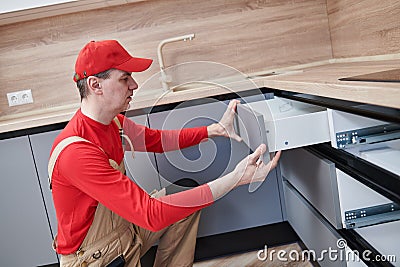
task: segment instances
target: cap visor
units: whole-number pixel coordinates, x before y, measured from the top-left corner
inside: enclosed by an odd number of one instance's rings
[[[149,68],[153,61],[152,59],[141,58],[137,58],[133,57],[132,58],[125,62],[115,67],[117,69],[129,72],[141,72],[146,70]]]

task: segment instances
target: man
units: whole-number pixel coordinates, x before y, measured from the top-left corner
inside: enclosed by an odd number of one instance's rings
[[[119,114],[128,108],[133,92],[139,87],[130,73],[143,71],[150,67],[152,60],[132,57],[115,39],[97,42],[91,41],[81,50],[76,61],[74,78],[81,96],[81,107],[55,141],[51,153],[49,165],[49,174],[58,223],[58,234],[53,246],[61,256],[61,266],[140,266],[140,257],[159,239],[158,249],[155,261],[155,266],[192,266],[197,228],[201,209],[212,204],[216,200],[237,186],[265,179],[270,169],[276,166],[279,155],[268,165],[257,162],[266,146],[261,146],[252,154],[239,163],[233,172],[206,184],[179,193],[155,198],[150,196],[126,176],[123,164],[123,147],[120,136],[119,126],[123,124],[123,128],[134,150],[159,153],[191,146],[214,136],[225,136],[241,140],[234,132],[233,121],[237,101],[231,101],[220,122],[204,127],[176,130],[157,130],[138,125]]]

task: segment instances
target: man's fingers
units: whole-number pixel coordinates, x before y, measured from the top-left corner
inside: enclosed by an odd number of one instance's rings
[[[229,106],[232,107],[236,107],[237,104],[241,102],[240,101],[235,99],[233,101],[232,99],[229,103]]]
[[[276,167],[280,158],[281,154],[281,151],[278,151],[269,163],[270,164],[270,168],[272,169]]]
[[[261,144],[261,145],[257,147],[257,148],[250,156],[250,163],[252,164],[256,163],[258,159],[263,155],[261,154],[264,154],[266,150],[266,146],[265,144]]]
[[[236,133],[232,134],[233,135],[229,138],[232,138],[238,142],[242,142],[242,138],[238,135]]]
[[[234,116],[235,112],[236,114],[236,110],[237,102],[235,101],[230,101],[228,107],[227,112],[229,112],[230,117]]]
[[[241,103],[240,102],[239,100],[231,100],[228,105],[228,111],[231,111],[231,114],[234,114],[236,111],[237,104]]]

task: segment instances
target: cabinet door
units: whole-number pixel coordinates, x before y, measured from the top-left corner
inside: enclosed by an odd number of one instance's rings
[[[335,165],[331,162],[321,158],[301,148],[289,150],[284,152],[280,161],[282,176],[290,182],[327,220],[337,228],[341,228],[339,197],[335,172]]]
[[[53,237],[57,234],[57,222],[55,210],[52,198],[52,194],[49,187],[48,174],[48,164],[51,148],[55,139],[61,130],[58,131],[54,131],[36,134],[29,136],[32,148],[32,150],[35,162],[39,177],[41,188],[47,211],[50,222],[51,229]]]
[[[0,141],[0,164],[2,184],[0,188],[0,233],[2,245],[0,252],[0,266],[37,266],[49,264],[58,262],[56,254],[52,249],[52,238],[38,179],[32,155],[28,137],[24,136]]]
[[[204,236],[274,223],[282,221],[282,215],[280,203],[276,172],[274,170],[262,185],[254,192],[250,194],[248,186],[237,188],[209,207],[203,210],[199,228],[199,236]],[[249,150],[246,145],[227,138],[217,137],[193,147],[186,148],[179,151],[168,152],[161,154],[156,154],[156,158],[162,186],[164,187],[178,180],[186,178],[192,179],[201,185],[232,171],[238,162],[248,155]],[[169,111],[149,114],[149,120],[151,128],[166,129],[177,129],[207,125],[219,121],[227,107],[227,102],[213,102],[211,103],[179,108]]]

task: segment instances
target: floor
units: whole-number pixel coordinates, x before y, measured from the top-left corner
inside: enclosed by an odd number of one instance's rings
[[[272,267],[276,266],[301,267],[313,267],[312,263],[307,260],[301,261],[301,254],[302,248],[296,243],[292,243],[292,244],[264,249],[262,252],[258,251],[253,251],[241,254],[238,254],[214,259],[200,262],[197,262],[192,266],[197,267],[257,267],[265,266]],[[265,251],[267,251],[267,257],[265,257]]]

